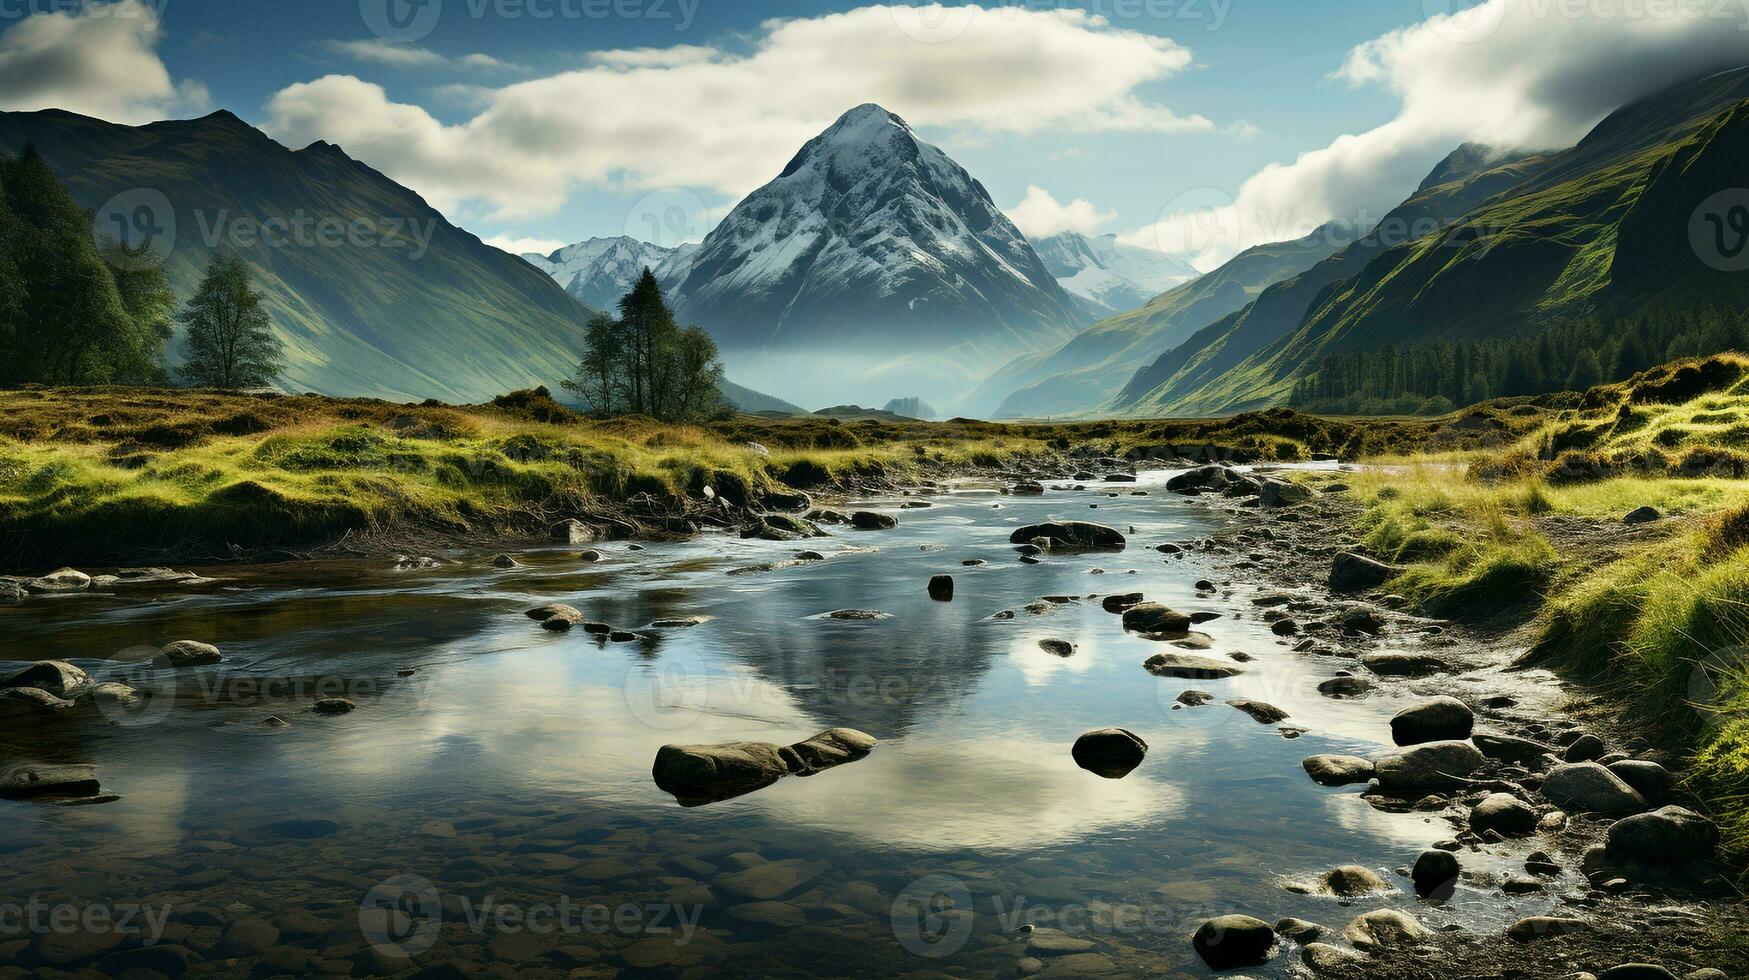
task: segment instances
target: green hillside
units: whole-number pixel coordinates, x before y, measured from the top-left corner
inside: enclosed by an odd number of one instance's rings
[[[1518,179],[1505,192],[1489,195],[1447,228],[1377,252],[1329,283],[1295,325],[1268,343],[1195,376],[1140,375],[1116,405],[1131,414],[1219,414],[1284,401],[1298,379],[1332,354],[1433,341],[1457,341],[1522,334],[1589,314],[1629,316],[1652,307],[1742,306],[1749,293],[1742,275],[1722,272],[1704,263],[1689,240],[1697,206],[1717,190],[1742,185],[1741,164],[1749,138],[1749,68],[1685,84],[1614,112],[1573,148],[1517,162]]]
[[[1343,240],[1320,231],[1301,240],[1255,246],[1243,252],[1211,272],[1171,289],[1140,308],[1095,323],[1062,346],[1013,360],[981,384],[968,401],[969,412],[996,417],[1039,417],[1086,412],[1107,401],[1136,366],[1178,345],[1201,325],[1247,305],[1266,287],[1305,270],[1343,245]]]
[[[448,223],[418,196],[324,142],[290,151],[228,113],[134,128],[53,110],[33,113],[0,113],[0,152],[15,152],[32,142],[85,208],[98,209],[121,193],[147,188],[162,193],[175,211],[176,236],[164,270],[179,301],[190,297],[213,250],[230,247],[247,262],[288,353],[284,385],[294,391],[477,403],[509,389],[554,384],[574,366],[587,311],[538,270]],[[274,220],[303,223],[312,231],[272,246],[237,237],[231,231]]]
[[[1360,273],[1382,255],[1456,220],[1478,204],[1519,184],[1537,166],[1537,158],[1499,157],[1480,147],[1465,145],[1443,160],[1410,198],[1393,210],[1367,235],[1299,275],[1265,290],[1252,305],[1208,326],[1146,368],[1136,373],[1112,400],[1112,410],[1129,414],[1209,414],[1260,406],[1280,401],[1263,392],[1231,391],[1223,383],[1228,372],[1298,328],[1310,310],[1326,298],[1333,286]]]

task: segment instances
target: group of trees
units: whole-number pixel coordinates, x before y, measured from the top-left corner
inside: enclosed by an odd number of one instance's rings
[[[583,400],[589,410],[599,414],[640,414],[664,421],[689,421],[721,415],[727,410],[721,391],[723,371],[715,341],[702,328],[679,326],[653,273],[647,268],[618,305],[618,316],[597,313],[587,324],[583,356],[574,377],[562,385]]]
[[[148,242],[133,244],[93,237],[93,215],[82,208],[36,150],[28,145],[16,159],[0,155],[0,384],[164,384],[172,378],[165,365],[165,347],[178,320],[185,326],[189,359],[176,373],[194,386],[239,388],[265,385],[280,373],[281,350],[242,263],[233,256],[217,255],[194,300],[178,315],[176,300]]]
[[[1437,414],[1493,398],[1579,390],[1621,379],[1672,360],[1730,350],[1749,350],[1749,312],[1717,309],[1697,311],[1649,310],[1631,317],[1592,317],[1551,325],[1537,333],[1464,342],[1435,342],[1332,355],[1296,384],[1288,404],[1307,411],[1348,414]]]

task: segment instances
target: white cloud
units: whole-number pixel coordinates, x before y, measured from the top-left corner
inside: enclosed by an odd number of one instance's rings
[[[1136,89],[1187,68],[1190,52],[1170,40],[1126,30],[1081,11],[955,8],[976,13],[958,34],[935,44],[907,34],[901,8],[871,6],[817,18],[767,21],[751,53],[737,54],[697,46],[598,53],[588,67],[493,90],[489,106],[464,124],[446,126],[420,106],[392,102],[380,87],[350,76],[333,75],[283,89],[269,103],[268,131],[291,146],[325,138],[452,211],[471,199],[490,204],[495,220],[516,220],[553,213],[577,185],[590,184],[626,189],[693,187],[739,196],[775,176],[800,145],[854,105],[876,101],[915,124],[1014,134],[1044,130],[1209,131],[1214,123],[1142,100]]]
[[[322,46],[328,51],[363,62],[398,68],[458,68],[502,69],[515,67],[483,53],[473,53],[455,59],[416,45],[395,43],[378,39],[363,40],[329,40]]]
[[[1029,186],[1025,199],[1005,212],[1020,231],[1030,239],[1038,239],[1069,231],[1091,236],[1116,217],[1115,212],[1102,212],[1088,200],[1076,199],[1066,204],[1060,202],[1046,190],[1037,186]]]
[[[1693,76],[1749,61],[1749,32],[1744,31],[1744,9],[1734,4],[1553,4],[1545,0],[1489,0],[1458,14],[1443,14],[1355,47],[1334,77],[1354,85],[1383,85],[1402,100],[1398,116],[1377,128],[1340,138],[1289,163],[1271,165],[1245,181],[1235,196],[1201,209],[1169,206],[1158,223],[1123,236],[1132,243],[1190,255],[1204,269],[1250,244],[1302,236],[1331,218],[1376,221],[1411,192],[1439,159],[1465,141],[1524,151],[1570,146],[1617,107]]]
[[[31,14],[0,35],[0,110],[23,111],[57,108],[121,123],[136,124],[165,118],[173,114],[204,111],[211,102],[205,86],[196,81],[175,82],[154,49],[163,34],[156,8],[142,0],[120,0],[114,3],[89,5],[79,10]]]
[[[571,243],[556,240],[524,237],[515,237],[511,232],[503,232],[498,235],[483,239],[484,243],[514,255],[521,255],[527,253],[537,253],[541,255],[547,255]]]

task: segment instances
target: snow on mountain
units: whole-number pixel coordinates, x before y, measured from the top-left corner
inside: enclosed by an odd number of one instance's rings
[[[676,295],[683,317],[713,332],[735,372],[787,397],[835,403],[855,396],[879,404],[903,381],[915,392],[915,383],[958,385],[1019,354],[1060,343],[1090,319],[1085,304],[1066,292],[980,184],[941,150],[920,140],[902,119],[873,104],[854,108],[803,148],[777,178],[748,196],[705,239]],[[737,361],[759,363],[752,376],[737,368]]]
[[[521,257],[553,277],[570,294],[591,307],[611,311],[645,268],[651,268],[666,288],[686,276],[699,245],[690,244],[669,248],[640,241],[627,236],[606,238],[594,238],[558,249],[549,255],[526,253]]]
[[[1198,272],[1186,262],[1158,251],[1121,243],[1112,235],[1091,237],[1068,231],[1034,241],[1032,245],[1049,271],[1067,291],[1101,305],[1113,313],[1126,312],[1140,307],[1155,297],[1197,276]]]

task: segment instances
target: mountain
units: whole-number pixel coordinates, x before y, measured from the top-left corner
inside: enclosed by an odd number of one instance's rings
[[[907,418],[924,420],[937,418],[939,414],[932,405],[916,397],[895,398],[884,405],[884,411]]]
[[[1086,302],[1066,292],[980,184],[941,150],[919,139],[902,119],[873,104],[852,109],[802,149],[777,178],[749,195],[707,236],[674,296],[681,317],[711,331],[736,377],[796,400],[828,404],[853,399],[879,404],[905,391],[959,390],[1015,355],[1060,343],[1093,318]]]
[[[670,290],[686,276],[699,245],[688,244],[673,248],[643,242],[628,236],[594,238],[556,250],[550,254],[524,253],[521,257],[556,280],[571,295],[592,308],[612,310],[646,267],[654,271],[665,290]]]
[[[1244,307],[1268,286],[1306,270],[1341,246],[1343,239],[1320,231],[1301,240],[1254,246],[1213,270],[1153,298],[1140,308],[1095,323],[1063,345],[1041,353],[1016,358],[986,379],[962,406],[962,412],[981,417],[1046,417],[1090,412],[1110,400],[1137,369],[1187,339],[1198,328]]]
[[[1136,309],[1162,293],[1197,276],[1196,270],[1184,261],[1156,250],[1120,243],[1114,235],[1090,237],[1073,232],[1063,232],[1032,241],[1033,247],[1048,270],[1065,290],[1097,304],[1109,313],[1120,313]]]
[[[785,401],[741,386],[732,382],[725,380],[718,386],[725,399],[739,411],[751,414],[766,413],[793,416],[808,415],[807,410]]]
[[[172,214],[149,213],[153,228],[174,232],[164,269],[178,300],[192,297],[210,256],[219,248],[232,249],[246,262],[287,351],[286,388],[332,394],[477,403],[510,389],[557,383],[575,364],[588,311],[541,272],[452,225],[415,194],[324,142],[290,151],[229,113],[129,128],[59,110],[0,114],[0,152],[14,153],[33,142],[83,208],[108,210],[108,201],[142,201],[141,189],[162,195]]]
[[[1590,314],[1629,315],[1649,307],[1743,306],[1749,299],[1741,272],[1721,268],[1704,223],[1707,206],[1717,206],[1721,222],[1730,220],[1731,189],[1741,186],[1741,154],[1749,147],[1749,68],[1739,68],[1678,85],[1612,112],[1573,148],[1500,163],[1416,195],[1447,195],[1446,205],[1467,204],[1452,222],[1376,249],[1329,277],[1287,329],[1235,357],[1190,373],[1184,365],[1160,364],[1134,379],[1111,407],[1133,414],[1213,414],[1278,403],[1329,354],[1440,340],[1462,341],[1535,331],[1550,323]]]

